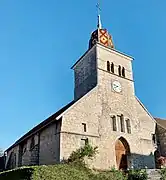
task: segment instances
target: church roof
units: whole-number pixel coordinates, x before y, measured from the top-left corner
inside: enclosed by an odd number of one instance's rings
[[[46,127],[56,120],[57,117],[65,111],[77,101],[72,100],[74,101],[72,101],[65,106],[63,107],[55,113],[49,117],[45,120],[43,121],[28,132],[24,135],[11,146],[5,151],[8,151],[23,141],[39,131],[40,130]]]
[[[114,48],[114,46],[111,35],[109,33],[107,30],[108,29],[102,29],[104,28],[100,29],[98,27],[98,29],[94,31],[91,35],[91,37],[89,43],[89,49],[91,49],[97,42],[102,44],[103,45],[107,47]]]
[[[155,119],[156,121],[158,125],[159,125],[165,129],[166,129],[166,119],[156,118]]]

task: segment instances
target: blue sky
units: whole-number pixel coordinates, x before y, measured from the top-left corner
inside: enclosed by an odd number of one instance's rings
[[[87,50],[90,34],[96,27],[96,9],[95,5],[97,0],[86,0],[82,1],[74,0],[69,1],[65,0],[60,1],[56,0],[1,0],[0,3],[0,96],[0,147],[5,149],[26,132],[53,113],[61,107],[73,99],[73,73],[70,68],[83,53]],[[103,26],[108,29],[112,35],[116,49],[128,54],[135,58],[133,66],[136,94],[142,101],[152,114],[154,116],[165,118],[166,114],[165,108],[166,104],[166,85],[165,81],[166,73],[165,69],[166,63],[165,51],[166,33],[166,20],[165,22],[166,13],[165,9],[166,5],[166,1],[146,0],[135,1],[131,0],[124,1],[120,0],[113,1],[105,0],[101,4],[102,12],[101,14]]]

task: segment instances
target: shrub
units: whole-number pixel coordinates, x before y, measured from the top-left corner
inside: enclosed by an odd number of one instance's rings
[[[33,172],[33,168],[25,167],[21,168],[20,168],[8,171],[2,172],[0,174],[0,180],[31,180],[31,176]]]
[[[129,170],[128,173],[128,180],[147,180],[148,178],[148,174],[147,176],[146,170]]]
[[[73,162],[77,160],[84,160],[85,157],[88,157],[89,159],[93,159],[95,156],[97,152],[97,147],[92,147],[88,142],[85,146],[80,148],[75,151],[72,152],[68,159],[68,162]]]
[[[166,168],[162,168],[164,169],[161,169],[160,174],[161,174],[161,178],[162,180],[166,180]]]
[[[97,147],[92,147],[88,142],[85,146],[80,148],[75,151],[73,151],[69,157],[65,162],[68,164],[69,164],[82,168],[86,168],[85,158],[89,159],[93,159],[97,153],[98,152]]]
[[[101,172],[95,175],[93,180],[126,180],[126,178],[122,172],[120,171],[113,171],[115,172],[109,171],[104,171],[106,172]]]
[[[111,172],[112,171],[99,172],[93,173],[87,169],[80,169],[72,165],[64,164],[60,164],[58,165],[46,166],[42,166],[26,167],[13,170],[4,172],[0,174],[0,180],[125,180],[122,173],[117,171]]]

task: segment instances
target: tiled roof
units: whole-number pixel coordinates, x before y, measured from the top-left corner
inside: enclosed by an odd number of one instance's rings
[[[161,126],[166,129],[166,119],[156,118],[155,119],[158,125],[159,124]]]

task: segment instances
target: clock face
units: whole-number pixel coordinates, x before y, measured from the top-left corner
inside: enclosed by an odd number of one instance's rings
[[[122,91],[122,87],[120,83],[121,82],[115,81],[112,83],[112,89],[116,92],[120,93]]]

